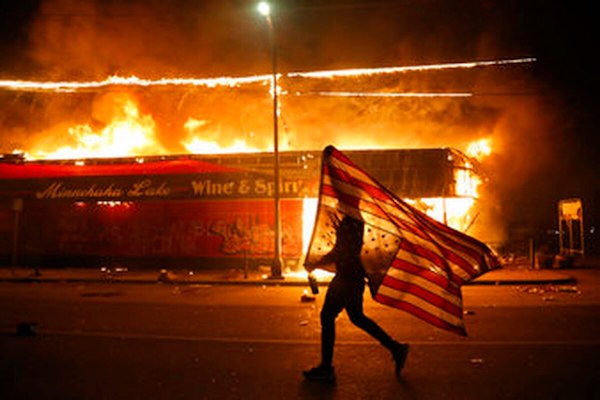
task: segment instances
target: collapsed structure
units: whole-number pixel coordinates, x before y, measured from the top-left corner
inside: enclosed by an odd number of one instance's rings
[[[0,158],[0,262],[4,265],[79,267],[117,264],[136,267],[153,266],[196,268],[269,263],[274,254],[273,153],[243,153],[218,155],[190,155],[51,161],[27,161],[17,155]],[[452,216],[450,200],[473,202],[476,197],[476,186],[480,181],[468,157],[453,148],[431,149],[346,151],[347,155],[395,194],[412,202],[425,211],[448,223]],[[280,153],[281,252],[285,262],[292,265],[301,260],[312,229],[319,185],[321,152],[317,151],[290,151]],[[459,229],[473,222],[473,218],[465,215]]]

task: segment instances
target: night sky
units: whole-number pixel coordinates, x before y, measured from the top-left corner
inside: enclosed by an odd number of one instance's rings
[[[482,86],[496,94],[485,99],[487,109],[500,108],[493,104],[534,103],[537,108],[546,120],[541,124],[532,122],[529,128],[516,131],[510,140],[505,140],[505,151],[489,161],[492,180],[500,181],[500,196],[507,217],[514,222],[522,220],[542,230],[556,226],[556,202],[562,198],[583,197],[587,227],[598,224],[599,181],[597,164],[599,144],[595,118],[598,112],[595,99],[597,83],[594,56],[597,46],[592,19],[595,14],[589,4],[536,0],[307,0],[303,1],[281,0],[276,3],[273,18],[277,37],[279,69],[283,72],[430,64],[529,57],[537,59],[524,78],[515,78],[508,87],[489,85]],[[235,76],[269,73],[271,68],[270,49],[265,21],[256,13],[256,1],[240,0],[104,0],[8,0],[0,4],[0,79],[71,80],[100,79],[113,74],[156,78],[164,76],[192,77]],[[434,85],[426,89],[455,89],[453,82],[447,87]],[[538,157],[544,158],[533,167],[522,167]],[[0,127],[9,118],[0,111]],[[0,140],[7,142],[6,134],[0,134]],[[519,121],[519,126],[528,126],[526,122]],[[527,120],[527,113],[518,117]]]

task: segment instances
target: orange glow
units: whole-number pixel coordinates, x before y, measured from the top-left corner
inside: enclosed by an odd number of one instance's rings
[[[303,279],[308,282],[308,272],[304,268],[297,270],[287,270],[282,274],[287,278],[292,278]],[[316,279],[320,282],[327,282],[331,280],[334,275],[333,273],[321,269],[317,269],[312,272]]]
[[[159,154],[164,151],[155,139],[155,123],[152,116],[141,114],[135,101],[131,96],[124,94],[113,98],[113,119],[103,128],[97,131],[87,124],[78,125],[68,128],[69,139],[75,144],[60,147],[56,150],[49,152],[44,150],[32,151],[31,158],[37,159],[61,159],[102,158],[121,157],[144,154]]]
[[[125,77],[119,76],[111,76],[101,81],[86,81],[82,82],[72,81],[49,82],[14,80],[0,80],[0,88],[8,90],[25,91],[74,92],[85,90],[95,90],[109,87],[124,86],[156,87],[167,86],[185,86],[210,88],[221,87],[238,87],[248,84],[271,84],[272,75],[254,75],[243,77],[190,78],[163,78],[154,80],[141,78],[134,76]],[[291,78],[300,78],[329,79],[339,77],[353,77],[412,72],[464,69],[492,66],[498,66],[514,64],[527,64],[535,62],[535,58],[510,59],[437,64],[375,68],[366,68],[300,72],[293,72],[285,75]]]
[[[159,86],[187,86],[213,88],[218,87],[238,87],[242,85],[257,83],[267,84],[271,78],[270,75],[257,75],[245,77],[223,77],[199,79],[191,78],[175,78],[171,79],[165,78],[154,80],[140,78],[133,76],[127,77],[111,76],[104,80],[100,81],[86,81],[82,82],[70,81],[49,82],[13,80],[0,80],[0,88],[9,90],[24,91],[75,92],[79,91],[100,89],[109,87],[124,86],[139,86],[144,87]]]
[[[103,206],[111,208],[119,207],[122,208],[129,208],[132,206],[132,202],[120,201],[97,201],[96,204],[100,206]]]
[[[411,97],[471,97],[471,93],[365,92],[326,91],[302,92],[285,91],[279,84],[295,78],[310,79],[328,79],[421,71],[475,68],[490,65],[499,65],[515,63],[532,63],[535,59],[520,59],[401,67],[302,72],[278,75],[274,89],[271,75],[258,75],[238,78],[224,77],[205,79],[165,79],[151,80],[134,77],[110,77],[103,81],[81,82],[37,82],[0,80],[0,88],[17,91],[58,92],[89,91],[140,86],[145,87],[184,86],[210,88],[234,88],[249,84],[262,85],[273,95],[276,88],[278,96],[309,94],[334,97],[374,97],[378,98]],[[120,91],[107,99],[112,102],[110,118],[100,121],[105,125],[82,124],[71,126],[61,136],[62,143],[56,148],[28,149],[31,159],[80,159],[102,157],[137,157],[135,162],[144,163],[144,156],[152,156],[170,153],[162,145],[157,135],[157,125],[152,114],[141,112],[136,97]],[[270,151],[273,143],[268,140],[255,140],[259,144],[249,143],[253,140],[240,139],[238,134],[221,127],[219,120],[220,114],[219,106],[211,108],[197,109],[185,115],[183,126],[173,126],[173,132],[182,127],[186,137],[175,140],[190,154],[219,154]],[[472,212],[482,182],[473,170],[472,164],[466,163],[454,171],[454,192],[447,197],[414,199],[409,201],[430,216],[459,230],[467,229],[473,223]],[[383,135],[337,136],[334,128],[331,141],[343,140],[343,149],[374,149],[399,148],[395,142],[386,143]],[[315,198],[305,198],[303,202],[303,225],[302,230],[303,250],[307,249],[314,224],[317,202]],[[483,138],[472,142],[467,147],[465,152],[474,162],[490,155],[492,151],[491,139]],[[262,129],[261,125],[247,123],[255,118],[268,117],[272,110],[262,108],[262,103],[243,117],[247,118],[241,126],[249,132],[248,137],[253,138],[255,128]],[[292,119],[284,113],[281,120],[281,138],[280,149],[305,147],[306,143],[283,140],[288,133],[286,118]],[[188,115],[216,115],[212,121]],[[327,126],[327,114],[315,123]],[[424,140],[413,147],[425,147],[430,141]],[[264,116],[256,116],[264,111]],[[85,165],[82,160],[77,165]]]
[[[467,155],[478,160],[480,160],[490,155],[492,151],[491,141],[489,138],[485,138],[473,142],[468,145],[466,152]]]
[[[481,181],[473,172],[468,163],[465,169],[457,169],[455,172],[455,194],[458,196],[477,198],[478,196],[478,188],[481,182]]]
[[[467,198],[455,197],[443,198],[423,198],[416,200],[406,199],[404,200],[418,208],[429,216],[455,229],[462,231],[466,230],[472,222],[472,218],[470,212],[475,202],[474,198]]]
[[[318,198],[304,198],[302,204],[303,208],[302,217],[302,235],[303,251],[305,254],[307,250],[310,243],[311,237],[313,230],[317,212],[318,202]]]
[[[206,121],[189,118],[184,125],[184,128],[187,133],[188,139],[182,141],[182,144],[189,153],[196,154],[217,154],[236,153],[257,152],[261,150],[248,145],[244,139],[235,139],[230,145],[224,146],[219,143],[202,138],[202,128],[206,125]]]

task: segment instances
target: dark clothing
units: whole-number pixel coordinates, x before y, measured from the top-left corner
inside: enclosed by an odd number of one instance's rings
[[[338,272],[329,285],[325,298],[324,304],[320,315],[322,331],[321,336],[322,365],[332,365],[333,354],[335,338],[335,321],[340,312],[345,308],[348,315],[352,323],[363,330],[376,339],[385,347],[391,350],[394,342],[392,338],[380,327],[363,313],[363,295],[365,284],[364,275],[358,276],[352,273],[346,274],[341,272],[345,269],[338,269]]]
[[[363,241],[364,223],[346,216],[339,224],[336,234],[336,243],[333,249],[319,261],[310,265],[310,269],[327,264],[336,264],[336,274],[330,283],[326,294],[324,304],[320,315],[322,330],[322,355],[321,366],[329,368],[332,364],[335,336],[335,321],[340,312],[345,309],[352,323],[363,330],[376,339],[385,347],[393,352],[398,344],[380,326],[363,314],[363,294],[365,286],[366,273],[360,257]]]

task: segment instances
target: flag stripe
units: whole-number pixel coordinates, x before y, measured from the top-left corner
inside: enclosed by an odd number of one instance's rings
[[[375,300],[381,303],[407,312],[436,327],[454,332],[465,337],[466,334],[463,321],[450,322],[448,319],[441,318],[430,313],[418,307],[413,304],[400,299],[387,296],[381,292],[375,295]]]
[[[400,253],[395,260],[393,260],[390,271],[387,273],[393,276],[402,276],[402,274],[409,274],[413,276],[416,276],[428,283],[419,283],[425,285],[435,285],[455,296],[460,294],[458,285],[451,284],[449,281],[439,274],[423,267],[423,261],[418,265],[412,263],[401,258]]]
[[[462,314],[456,315],[434,305],[421,298],[416,296],[411,293],[398,291],[387,286],[382,285],[378,291],[378,294],[382,294],[391,299],[399,300],[412,305],[437,318],[443,319],[453,324],[460,324],[462,319]]]
[[[449,227],[441,224],[434,220],[424,220],[423,218],[422,224],[429,225],[431,230],[435,230],[439,232],[439,238],[450,247],[462,253],[470,256],[476,262],[481,262],[482,259],[481,254],[485,249],[481,247],[481,243],[475,242],[469,237],[458,231],[448,231]]]
[[[413,242],[406,240],[401,243],[401,251],[405,251],[409,253],[414,254],[427,260],[433,263],[438,267],[448,274],[451,280],[457,284],[461,284],[467,276],[462,275],[463,270],[457,269],[453,275],[449,265],[446,259],[434,252]]]
[[[405,203],[395,202],[394,206],[399,207],[404,209],[409,208],[410,213],[404,213],[403,216],[408,217],[412,217],[411,220],[415,220],[440,234],[440,238],[450,246],[460,248],[460,250],[475,259],[475,263],[481,263],[483,260],[481,254],[482,251],[487,251],[487,249],[482,249],[480,242],[435,220],[431,219],[420,211]],[[386,189],[363,172],[348,164],[339,161],[331,163],[336,167],[328,166],[327,173],[331,176],[339,177],[347,183],[352,183],[362,188],[374,198],[385,201],[395,200],[394,197],[390,198],[389,193]],[[379,190],[377,187],[372,185],[379,185]]]
[[[446,258],[466,271],[467,277],[476,272],[471,265],[481,263],[482,257],[470,247],[463,246],[460,242],[454,241],[446,235],[440,235],[437,249],[443,254],[439,255]],[[366,183],[352,179],[346,172],[335,168],[330,168],[329,173],[336,171],[338,172],[333,174],[348,185],[356,184],[372,197],[376,199],[384,199],[384,192]],[[422,238],[428,244],[432,244],[430,235],[425,234],[423,230],[416,228],[416,225],[403,223],[405,221],[401,219],[395,221]],[[360,193],[356,193],[356,187],[347,190],[355,196],[343,196],[340,200],[352,207],[355,203],[357,207],[360,198]],[[346,189],[345,185],[341,187],[342,183],[333,181],[330,186],[324,181],[324,187],[327,188],[326,193],[336,192],[336,188],[342,189]],[[414,215],[420,211],[412,209],[410,215]],[[467,256],[472,259],[470,262],[464,258]],[[396,206],[409,206],[406,204],[399,204]],[[445,246],[452,246],[456,251]],[[362,200],[367,201],[363,197]]]
[[[419,283],[414,280],[406,281],[398,279],[390,274],[387,274],[383,281],[382,285],[399,292],[410,293],[419,298],[424,300],[433,305],[443,310],[460,318],[462,314],[461,304],[457,305],[452,301],[445,298],[442,293],[435,293],[429,290],[429,287]]]
[[[317,221],[306,259],[317,257],[331,246],[331,218],[339,218],[340,214],[362,220],[368,229],[365,233],[369,239],[363,246],[365,266],[370,282],[376,281],[373,293],[376,301],[408,312],[435,326],[465,335],[462,311],[461,285],[479,275],[499,265],[495,255],[487,246],[476,239],[442,224],[400,199],[332,146],[328,146],[323,153],[322,170]]]
[[[448,263],[455,264],[457,273],[460,274],[462,280],[468,280],[473,272],[470,262],[459,256],[459,254],[441,245],[436,246],[429,236],[426,240],[418,235],[414,235],[420,237],[410,237],[410,242],[415,244],[416,248],[411,251],[429,259],[443,269],[449,268]],[[370,202],[365,198],[361,198],[352,194],[349,194],[345,191],[346,187],[343,183],[337,183],[337,186],[323,186],[323,192],[325,196],[333,197],[350,208],[357,214],[361,211],[368,211],[372,215],[382,214],[379,217],[391,220],[397,228],[401,228],[396,218],[392,218],[379,207]],[[413,230],[403,231],[404,236],[413,235]],[[359,198],[362,201],[360,210],[358,207]],[[422,249],[422,251],[415,250]]]

